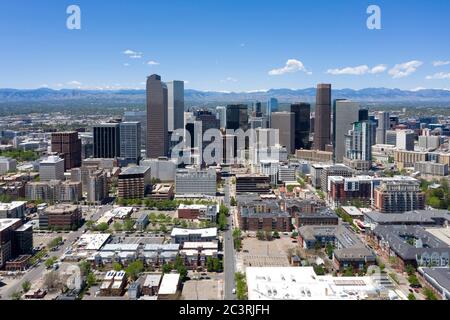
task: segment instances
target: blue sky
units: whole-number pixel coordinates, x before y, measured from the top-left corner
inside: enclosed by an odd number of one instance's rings
[[[398,0],[394,1],[334,0],[173,0],[169,1],[117,0],[1,0],[0,5],[0,88],[35,88],[45,86],[57,88],[142,88],[147,75],[158,72],[166,81],[175,79],[188,81],[186,87],[203,90],[248,91],[275,88],[306,88],[321,82],[330,82],[337,88],[385,87],[406,89],[427,88],[450,88],[450,0]],[[366,28],[367,8],[371,4],[379,5],[382,11],[382,30],[370,30]],[[66,25],[66,8],[73,3],[81,7],[81,30],[67,30]]]

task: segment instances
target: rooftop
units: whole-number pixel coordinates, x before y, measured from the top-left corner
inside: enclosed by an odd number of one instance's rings
[[[18,219],[0,219],[0,231],[2,231],[6,229],[11,227],[18,222],[22,220]]]
[[[180,274],[174,274],[170,273],[172,274],[165,274],[163,277],[158,294],[161,295],[171,295],[176,294],[180,280]]]
[[[201,237],[217,237],[217,228],[213,228],[195,229],[189,229],[173,228],[171,235],[171,237],[180,236],[187,236],[193,234],[200,234]]]
[[[134,166],[136,167],[131,167],[127,168],[121,173],[120,174],[121,176],[126,175],[131,175],[144,174],[148,172],[152,168],[145,166]]]
[[[341,277],[337,278],[330,276],[317,276],[314,271],[313,267],[247,267],[246,274],[249,300],[353,300],[364,299],[372,295],[376,295],[378,289],[370,277]]]

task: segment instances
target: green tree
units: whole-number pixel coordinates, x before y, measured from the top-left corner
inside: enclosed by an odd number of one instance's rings
[[[414,294],[413,293],[409,293],[408,298],[408,300],[416,300],[416,298]]]
[[[235,198],[233,197],[231,197],[230,201],[230,205],[234,207],[237,205],[237,202]]]
[[[218,223],[219,229],[223,231],[226,230],[227,226],[227,221],[226,214],[224,212],[220,212],[219,215],[218,219]]]
[[[273,238],[278,239],[280,238],[280,235],[278,231],[276,230],[275,230],[272,235]]]
[[[94,273],[93,272],[89,272],[89,273],[86,278],[86,282],[88,287],[91,287],[96,284],[97,280]]]
[[[434,292],[429,288],[424,288],[423,291],[423,293],[426,298],[426,300],[437,300],[437,298]]]
[[[316,274],[317,275],[325,275],[325,271],[323,267],[319,265],[316,265],[313,267]]]
[[[263,231],[262,230],[258,230],[256,236],[258,240],[261,240],[259,241],[265,240],[265,236]]]
[[[87,276],[90,272],[91,270],[91,266],[87,261],[83,260],[78,265],[80,269],[81,273],[83,276]]]
[[[21,300],[22,298],[22,293],[20,291],[16,291],[12,293],[10,297],[13,300]]]
[[[106,223],[101,223],[97,225],[96,228],[97,230],[101,232],[105,232],[109,229],[109,225]]]
[[[128,277],[129,277],[133,280],[137,280],[139,276],[143,271],[144,269],[144,265],[142,261],[141,260],[137,260],[128,265],[128,266],[125,270],[126,273]]]
[[[131,219],[125,219],[123,225],[124,230],[128,232],[131,232],[132,231],[135,224],[135,222]]]
[[[330,259],[332,259],[334,251],[334,246],[330,243],[329,242],[326,246],[326,253]]]
[[[48,259],[47,259],[44,264],[45,264],[46,268],[50,268],[56,263],[57,259],[56,257],[52,257]]]
[[[222,263],[219,258],[217,258],[217,257],[213,259],[213,270],[216,272],[220,272],[222,269]]]
[[[413,274],[408,277],[408,280],[411,286],[419,286],[420,284],[420,283],[416,275],[414,274]]]
[[[208,273],[209,272],[213,272],[214,270],[213,260],[212,257],[207,257],[206,265]]]
[[[113,228],[116,232],[118,232],[122,231],[123,227],[122,224],[116,221],[115,223],[114,221]]]
[[[169,263],[167,263],[163,265],[162,268],[162,272],[165,274],[169,273],[173,270],[173,266]]]
[[[118,262],[114,262],[112,265],[113,270],[118,272],[119,271],[123,270],[123,268],[122,264]]]
[[[343,275],[346,277],[350,277],[354,276],[354,271],[352,266],[348,266],[345,270]]]
[[[246,281],[245,274],[239,272],[235,274],[236,288],[236,295],[238,300],[246,300],[247,298],[247,286]]]
[[[22,288],[23,292],[27,293],[31,288],[31,284],[29,280],[25,280],[22,284]]]
[[[409,276],[414,275],[416,270],[415,269],[411,264],[408,264],[405,269],[407,273]]]

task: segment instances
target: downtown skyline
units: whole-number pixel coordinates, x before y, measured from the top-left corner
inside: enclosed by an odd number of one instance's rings
[[[450,89],[450,67],[449,44],[444,41],[450,23],[445,15],[450,6],[447,1],[399,1],[394,4],[387,1],[376,1],[382,11],[382,30],[369,30],[366,26],[368,1],[341,1],[327,5],[326,10],[311,1],[297,1],[269,2],[262,6],[251,0],[241,3],[233,1],[197,2],[175,1],[170,5],[162,3],[131,1],[125,8],[115,1],[77,2],[81,9],[82,30],[69,30],[65,27],[67,0],[57,4],[44,0],[37,3],[23,0],[8,5],[0,4],[0,24],[5,50],[0,53],[0,87],[23,89],[46,87],[57,89],[144,89],[146,76],[153,73],[163,74],[165,79],[185,80],[186,88],[204,91],[247,92],[277,88],[309,88],[318,83],[332,83],[335,89],[376,87],[399,88],[404,90],[431,89]],[[418,21],[423,21],[428,27],[423,29]]]

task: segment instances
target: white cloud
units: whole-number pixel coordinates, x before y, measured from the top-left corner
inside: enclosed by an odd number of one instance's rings
[[[122,64],[126,67],[131,66],[129,65],[131,64],[127,63]]]
[[[151,60],[152,61],[148,61],[147,64],[148,65],[157,65],[161,64],[155,61]]]
[[[435,61],[432,63],[434,67],[436,67],[448,65],[450,64],[450,61]]]
[[[226,79],[222,80],[219,81],[223,83],[226,82],[237,82],[238,80],[232,77],[227,77]]]
[[[287,73],[295,73],[301,71],[302,71],[311,76],[312,72],[306,70],[305,66],[304,65],[301,61],[294,59],[289,59],[284,67],[276,69],[271,70],[268,74],[272,76],[281,75],[283,75]]]
[[[326,74],[339,75],[356,75],[373,74],[377,74],[385,72],[387,70],[387,66],[385,65],[378,65],[372,68],[366,65],[359,65],[361,66],[351,67],[347,67],[339,69],[331,69],[327,70]]]
[[[389,70],[389,75],[391,75],[393,79],[396,79],[406,77],[416,72],[419,67],[423,65],[423,62],[417,60],[413,60],[413,61],[406,62],[401,64],[396,64],[393,68]]]
[[[73,81],[67,82],[67,85],[72,86],[80,87],[82,84],[81,82],[75,80]]]
[[[439,80],[450,79],[450,73],[438,72],[440,73],[435,73],[434,75],[430,75],[425,78],[428,80]]]
[[[372,74],[377,74],[384,73],[387,69],[388,67],[385,65],[378,65],[374,67],[368,72]]]
[[[128,49],[126,50],[122,53],[126,55],[130,58],[135,59],[139,59],[143,57],[143,53],[142,52],[138,52],[133,50]]]

